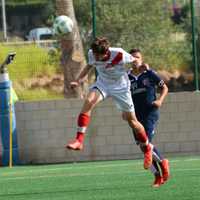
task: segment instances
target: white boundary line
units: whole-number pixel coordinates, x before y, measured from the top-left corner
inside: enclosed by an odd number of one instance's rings
[[[65,177],[69,177],[88,176],[92,176],[99,175],[99,176],[112,174],[116,174],[116,175],[121,173],[112,172],[94,173],[87,173],[83,172],[83,174],[74,172],[69,173],[71,174],[66,174],[69,169],[74,169],[74,166],[66,167],[66,165],[64,166],[59,168],[47,169],[42,169],[30,170],[22,172],[14,172],[2,173],[1,179],[0,181],[6,180],[35,179],[46,178]],[[131,172],[123,172],[123,174],[134,174],[134,176],[138,176],[145,175],[144,170],[140,170],[140,169],[135,172],[134,171],[134,166],[139,165],[141,165],[141,161],[131,163],[131,159],[130,161],[129,159],[130,163],[107,164],[95,166],[83,166],[75,168],[78,170],[83,169],[88,169],[93,168],[91,169],[98,168],[122,167],[126,166],[133,167],[133,171]],[[32,177],[31,178],[30,173],[37,172],[42,173],[40,172],[51,171],[58,171],[61,170],[68,170],[66,171],[62,172],[62,174],[50,175],[52,174],[46,175],[40,175]],[[181,159],[171,160],[170,163],[184,162],[195,161],[200,161],[200,158],[191,158],[187,159]],[[187,169],[175,169],[171,170],[174,172],[191,171],[199,171],[199,168],[189,168]],[[10,175],[20,175],[17,177],[7,177]],[[30,176],[22,176],[26,174]]]
[[[86,166],[84,166],[85,164],[88,165],[88,163],[77,163],[71,164],[73,163],[65,164],[60,164],[62,165],[61,167],[49,168],[39,168],[39,169],[36,167],[41,167],[41,165],[35,166],[34,167],[36,168],[32,169],[25,169],[24,171],[14,172],[13,171],[7,172],[2,172],[3,177],[4,176],[9,175],[15,175],[26,173],[31,173],[39,171],[39,172],[63,170],[80,169],[101,168],[112,167],[129,166],[129,165],[133,167],[137,165],[141,165],[142,160],[121,160],[118,162],[125,162],[127,161],[131,163],[117,163],[118,161],[115,163],[110,164],[106,163],[107,161],[100,161],[99,163],[91,162],[92,165]],[[194,158],[178,159],[174,159],[170,160],[170,163],[182,162],[199,161],[200,161],[200,157],[198,158]],[[108,162],[112,162],[113,161],[108,161]],[[44,167],[46,167],[45,164]],[[132,163],[130,162],[133,161]],[[113,162],[115,162],[114,160]],[[20,170],[20,167],[19,168]]]
[[[21,180],[28,179],[26,180],[37,179],[53,178],[62,177],[76,177],[93,176],[99,176],[114,175],[122,174],[121,172],[119,173],[115,172],[111,172],[93,173],[87,173],[83,172],[82,174],[80,173],[61,174],[50,175],[46,175],[32,176],[34,177],[28,176],[10,177],[1,177],[1,181],[10,180]],[[128,174],[136,176],[145,176],[147,175],[144,170],[137,170],[135,173],[133,168],[133,172],[130,172],[124,171],[123,174]],[[199,168],[189,168],[187,169],[181,169],[173,170],[173,172],[177,172],[194,171],[198,171],[199,173]]]

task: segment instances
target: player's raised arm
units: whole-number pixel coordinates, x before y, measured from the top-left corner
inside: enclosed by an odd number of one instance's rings
[[[123,52],[123,63],[125,64],[129,64],[134,62],[135,60],[135,59],[131,54],[126,52],[127,51],[122,50]]]
[[[76,79],[77,80],[75,80],[71,82],[70,83],[71,87],[75,87],[79,86],[83,81],[84,83],[84,79],[89,72],[92,67],[91,65],[87,64],[82,70]]]

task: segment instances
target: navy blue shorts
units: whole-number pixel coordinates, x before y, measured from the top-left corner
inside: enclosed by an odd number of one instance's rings
[[[136,114],[137,118],[144,127],[148,137],[149,142],[151,142],[155,134],[155,128],[157,124],[159,117],[159,112],[158,110],[154,110],[154,111],[147,113],[149,114],[144,115],[144,114],[139,116],[138,117],[136,112]],[[136,141],[137,143],[137,140]]]

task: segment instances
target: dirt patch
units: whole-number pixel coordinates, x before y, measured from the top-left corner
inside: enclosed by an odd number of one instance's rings
[[[15,87],[19,90],[28,89],[45,88],[54,92],[62,94],[64,93],[64,75],[62,74],[54,74],[56,75],[48,76],[42,75],[40,76],[25,80],[23,80],[17,83],[15,83]],[[195,90],[194,78],[194,74],[191,72],[178,72],[180,71],[169,72],[164,70],[161,70],[157,71],[159,75],[165,82],[168,86],[170,92],[185,91],[191,91]]]
[[[169,87],[169,91],[173,92],[180,91],[190,91],[195,90],[194,85],[194,74],[191,72],[182,72],[178,71],[170,72],[164,70],[161,70],[157,71],[159,75],[165,82],[168,86]]]
[[[56,75],[48,76],[43,76],[41,75],[37,77],[32,78],[25,80],[23,80],[17,83],[15,83],[16,88],[20,89],[18,90],[28,89],[45,88],[49,90],[53,91],[57,93],[63,93],[64,89],[64,75],[62,74],[54,74]]]

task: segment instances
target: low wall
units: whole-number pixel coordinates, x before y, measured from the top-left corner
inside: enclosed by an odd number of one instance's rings
[[[134,143],[131,131],[126,122],[121,119],[121,115],[111,100],[107,100],[98,105],[93,112],[91,123],[88,129],[85,143],[84,150],[80,152],[76,152],[70,151],[64,148],[65,144],[74,138],[76,130],[76,118],[81,108],[83,101],[75,99],[65,100],[48,101],[34,102],[20,102],[16,103],[17,128],[18,136],[18,141],[20,157],[21,162],[25,164],[32,163],[47,163],[70,162],[93,160],[131,159],[143,157],[140,150]],[[167,97],[162,107],[161,112],[160,120],[156,130],[156,134],[154,142],[164,154],[180,155],[185,154],[187,155],[200,154],[200,93],[194,92],[183,92],[179,93],[170,93]]]

